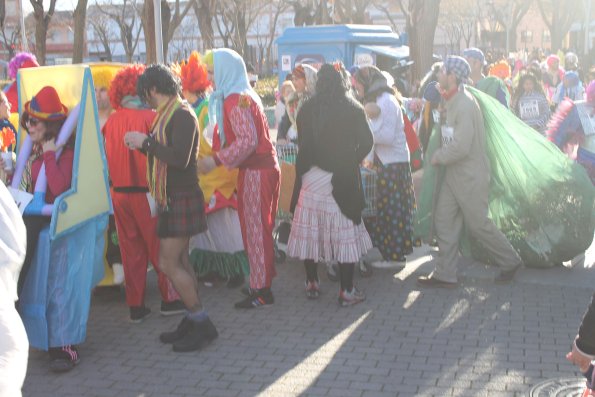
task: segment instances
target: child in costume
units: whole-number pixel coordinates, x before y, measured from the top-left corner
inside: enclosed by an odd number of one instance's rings
[[[237,185],[238,169],[228,170],[223,166],[219,166],[211,171],[199,176],[199,183],[205,197],[205,211],[208,227],[206,231],[190,238],[190,260],[198,276],[206,280],[205,285],[215,278],[226,280],[229,287],[236,287],[244,284],[244,276],[249,274],[249,266],[242,239],[241,229],[237,209]],[[192,104],[198,119],[200,139],[198,158],[204,158],[212,155],[213,140],[219,141],[217,133],[213,136],[214,126],[209,126],[207,94],[211,85],[208,79],[206,65],[201,61],[200,56],[197,52],[192,52],[188,60],[180,65],[180,72],[183,96]]]

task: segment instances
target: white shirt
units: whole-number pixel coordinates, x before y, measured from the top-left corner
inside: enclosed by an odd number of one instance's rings
[[[410,156],[405,134],[403,116],[400,106],[395,96],[386,92],[377,97],[376,103],[380,109],[380,113],[378,117],[369,120],[370,126],[374,136],[374,150],[383,165],[394,163],[409,162]]]

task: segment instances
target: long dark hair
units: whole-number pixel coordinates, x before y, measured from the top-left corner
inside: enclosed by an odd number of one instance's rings
[[[317,74],[316,92],[312,99],[317,105],[317,111],[313,121],[314,122],[315,130],[320,131],[325,129],[328,122],[332,119],[334,115],[338,117],[335,110],[339,104],[343,103],[351,97],[350,92],[350,84],[347,73],[341,64],[334,65],[326,63],[322,65]]]
[[[534,86],[533,90],[541,95],[546,96],[543,86],[537,77],[531,71],[527,71],[522,74],[514,91],[512,99],[512,104],[515,109],[519,100],[525,93],[523,88],[525,81],[530,80],[532,81]]]

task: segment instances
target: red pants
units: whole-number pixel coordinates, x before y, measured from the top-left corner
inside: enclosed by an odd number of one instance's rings
[[[158,276],[158,283],[163,301],[170,302],[180,298],[168,278],[158,268],[159,260],[159,240],[156,233],[157,217],[151,217],[149,204],[145,193],[121,193],[112,191],[112,199],[125,277],[126,289],[126,299],[128,306],[142,306],[144,302],[144,297],[146,286],[146,277],[148,264],[150,260]]]
[[[248,257],[250,268],[250,287],[254,289],[270,288],[273,279],[276,275],[274,260],[273,232],[278,202],[280,186],[280,171],[277,167],[270,169],[241,169],[238,176],[238,212],[244,245]]]

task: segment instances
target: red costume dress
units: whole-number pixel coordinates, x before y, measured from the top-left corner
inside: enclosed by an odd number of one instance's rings
[[[158,270],[159,240],[156,233],[158,217],[152,217],[147,195],[148,191],[147,183],[146,158],[140,151],[129,150],[124,143],[124,135],[131,130],[148,134],[156,113],[151,110],[120,108],[110,115],[102,130],[105,140],[106,155],[112,187],[111,193],[126,283],[126,299],[129,307],[143,306],[148,262],[150,260],[158,275],[158,282],[163,301],[170,302],[179,299],[179,296],[165,275]]]
[[[249,95],[231,94],[224,100],[224,131],[226,143],[224,148],[213,147],[216,152],[215,161],[224,165],[228,168],[239,168],[238,183],[238,209],[242,235],[250,266],[250,288],[255,289],[270,288],[273,278],[276,274],[274,263],[273,231],[277,209],[280,185],[280,172],[275,149],[270,138],[267,120],[259,106]]]

